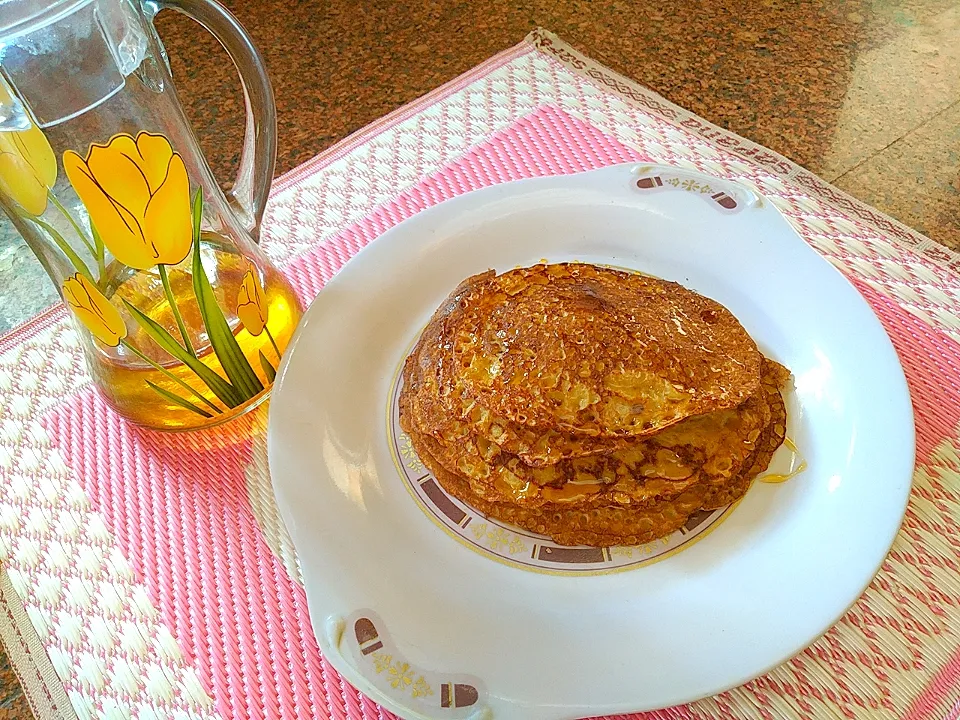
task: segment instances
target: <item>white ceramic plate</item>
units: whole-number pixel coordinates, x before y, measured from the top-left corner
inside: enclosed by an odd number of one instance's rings
[[[914,427],[907,387],[893,348],[873,313],[847,281],[796,235],[776,209],[745,187],[676,168],[623,164],[575,176],[525,180],[488,188],[446,201],[394,227],[352,259],[324,289],[306,314],[276,385],[270,413],[269,456],[278,503],[299,554],[314,628],[323,654],[349,681],[389,709],[409,718],[495,718],[553,720],[657,708],[686,702],[741,684],[795,655],[832,625],[858,597],[877,571],[898,530],[908,497],[914,458]],[[728,306],[765,351],[794,372],[788,431],[807,467],[784,484],[755,483],[737,508],[705,517],[665,542],[639,548],[567,553],[545,541],[486,520],[433,487],[393,420],[398,367],[432,312],[461,279],[491,267],[500,271],[541,261],[578,260],[623,266],[679,282]]]

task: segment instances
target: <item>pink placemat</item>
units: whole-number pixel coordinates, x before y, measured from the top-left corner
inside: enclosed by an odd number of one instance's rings
[[[960,515],[960,259],[769,151],[723,131],[587,59],[544,31],[535,31],[525,42],[353,136],[278,181],[264,228],[264,245],[307,303],[350,256],[388,228],[425,207],[478,187],[523,177],[575,172],[635,159],[685,166],[752,185],[775,203],[806,240],[846,274],[875,308],[902,359],[914,401],[918,436],[918,466],[906,522],[878,578],[838,625],[804,653],[758,680],[712,699],[641,716],[651,718],[960,718],[960,534],[955,526]],[[0,340],[0,633],[39,718],[374,718],[388,715],[342,680],[320,655],[313,637],[294,549],[276,513],[267,465],[264,409],[218,429],[183,435],[153,433],[130,426],[111,413],[90,388],[76,339],[64,312],[58,307]]]

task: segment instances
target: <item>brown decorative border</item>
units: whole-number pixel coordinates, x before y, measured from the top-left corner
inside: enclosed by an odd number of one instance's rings
[[[18,678],[32,712],[38,720],[78,720],[78,715],[73,707],[46,651],[33,625],[27,616],[22,603],[5,570],[0,575],[0,614],[5,620],[0,626],[0,635],[10,660],[10,664]]]

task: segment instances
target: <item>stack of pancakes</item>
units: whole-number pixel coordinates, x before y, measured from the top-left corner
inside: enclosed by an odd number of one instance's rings
[[[465,279],[436,312],[404,365],[399,419],[424,464],[447,491],[484,514],[553,538],[557,543],[601,546],[641,544],[676,531],[695,512],[723,507],[741,497],[784,440],[785,411],[780,389],[790,376],[786,369],[765,357],[728,309],[673,282],[586,264],[537,265],[496,275],[493,271]]]

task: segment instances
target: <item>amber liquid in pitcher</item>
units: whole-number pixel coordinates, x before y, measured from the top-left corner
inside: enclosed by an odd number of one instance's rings
[[[135,423],[168,430],[184,430],[215,425],[229,420],[253,408],[266,398],[272,383],[259,359],[261,351],[275,371],[279,368],[278,348],[282,354],[288,344],[302,314],[300,303],[285,278],[269,264],[265,264],[260,278],[263,289],[262,304],[267,320],[266,330],[255,336],[242,326],[235,314],[238,296],[244,275],[252,266],[249,260],[206,232],[201,241],[201,259],[214,292],[242,351],[266,389],[237,407],[229,408],[205,385],[189,367],[169,355],[135,323],[128,322],[127,343],[163,369],[158,370],[126,347],[106,348],[98,345],[88,356],[90,368],[104,397],[120,413]],[[132,271],[119,265],[117,277],[111,277],[111,267],[107,268],[106,296],[126,315],[123,298],[166,328],[175,339],[181,340],[176,323],[157,272]],[[180,267],[168,267],[168,275],[174,297],[199,360],[222,377],[226,376],[218,359],[209,343],[193,290],[191,274]],[[148,385],[148,381],[173,394],[186,399],[212,416],[207,418],[164,398]],[[218,414],[170,377],[168,373],[184,382],[222,411]]]

